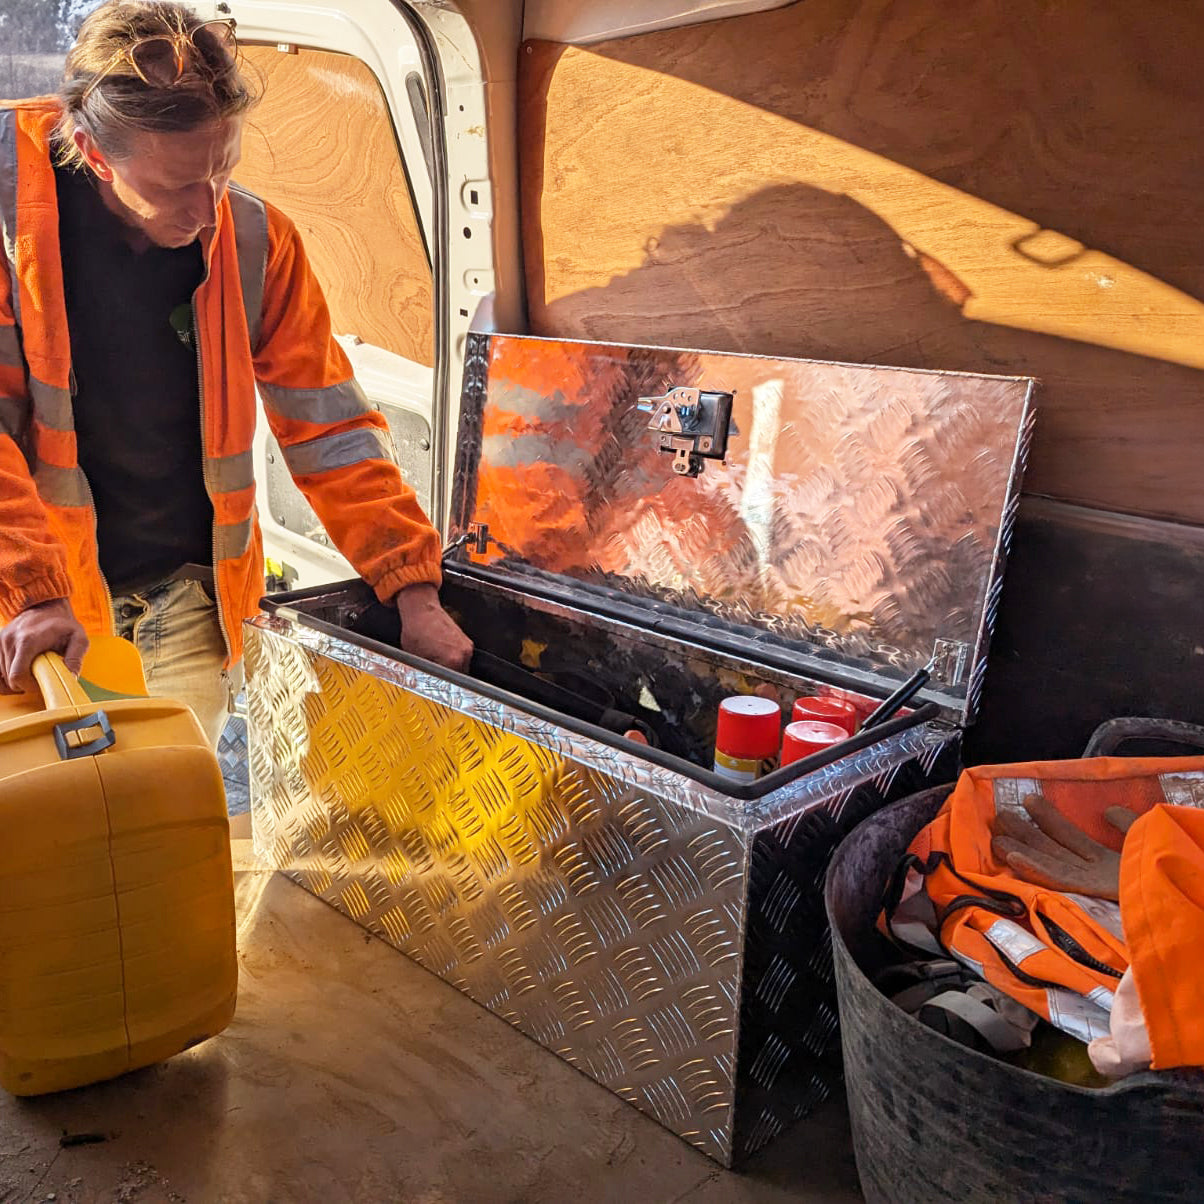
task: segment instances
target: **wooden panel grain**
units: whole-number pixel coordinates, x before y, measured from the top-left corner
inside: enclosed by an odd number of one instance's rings
[[[1204,165],[1198,131],[1204,124],[1204,27],[1187,4],[1117,0],[971,0],[953,7],[939,0],[810,0],[783,10],[581,49],[529,42],[519,63],[524,237],[531,325],[534,333],[1038,376],[1039,429],[1027,481],[1028,490],[1111,509],[1204,522],[1197,456],[1204,439],[1204,259],[1199,227]]]
[[[280,207],[297,224],[315,272],[326,294],[336,333],[353,335],[425,366],[433,365],[433,296],[432,275],[383,93],[368,66],[351,56],[308,50],[288,55],[268,46],[245,47],[246,59],[263,80],[264,98],[248,119],[241,162],[235,174],[239,182]]]

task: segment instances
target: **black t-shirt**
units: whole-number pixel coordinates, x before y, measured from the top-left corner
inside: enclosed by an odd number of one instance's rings
[[[104,206],[90,172],[56,169],[61,254],[74,381],[73,404],[79,461],[91,487],[97,515],[100,566],[114,595],[129,592],[166,578],[186,563],[211,564],[213,509],[203,482],[197,351],[182,341],[172,323],[172,312],[189,303],[204,274],[200,243],[177,249],[133,249],[125,239],[123,223]],[[191,312],[178,313],[176,323],[191,329]]]

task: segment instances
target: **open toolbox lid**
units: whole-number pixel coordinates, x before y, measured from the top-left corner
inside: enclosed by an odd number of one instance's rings
[[[838,676],[886,691],[930,663],[933,678],[918,698],[936,702],[948,719],[969,724],[977,706],[1033,419],[1031,379],[473,333],[467,345],[448,559],[519,588],[550,592],[612,613],[637,607],[649,624],[705,628],[706,643],[722,636],[751,652],[792,653],[812,672],[824,664]]]

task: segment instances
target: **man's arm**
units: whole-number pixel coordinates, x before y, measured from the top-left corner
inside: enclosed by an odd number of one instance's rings
[[[54,534],[19,443],[29,434],[30,406],[24,364],[13,311],[8,263],[0,251],[0,624],[0,694],[34,688],[30,667],[34,658],[44,651],[59,651],[73,671],[78,671],[88,642],[82,627],[75,618],[67,600],[70,590],[65,549]]]
[[[348,359],[333,338],[328,309],[292,223],[269,206],[269,248],[259,346],[255,349],[255,368],[269,423],[296,484],[307,498],[337,547],[386,604],[396,603],[402,622],[402,648],[455,669],[465,669],[473,646],[439,605],[441,540],[396,466],[387,425],[382,415],[369,406],[353,376]]]

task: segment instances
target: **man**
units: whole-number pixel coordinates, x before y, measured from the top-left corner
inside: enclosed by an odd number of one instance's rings
[[[78,670],[89,632],[116,630],[138,643],[152,691],[188,701],[216,742],[237,680],[244,619],[258,610],[264,556],[255,515],[251,452],[258,384],[267,419],[295,479],[340,550],[378,594],[401,613],[403,649],[453,668],[466,667],[472,646],[438,604],[440,540],[396,469],[384,419],[368,406],[331,331],[330,318],[295,229],[280,212],[229,182],[239,159],[243,123],[256,98],[240,69],[232,22],[208,22],[168,0],[109,0],[83,23],[57,96],[0,108],[0,622],[0,690],[31,689],[30,663],[37,654],[56,649]]]

